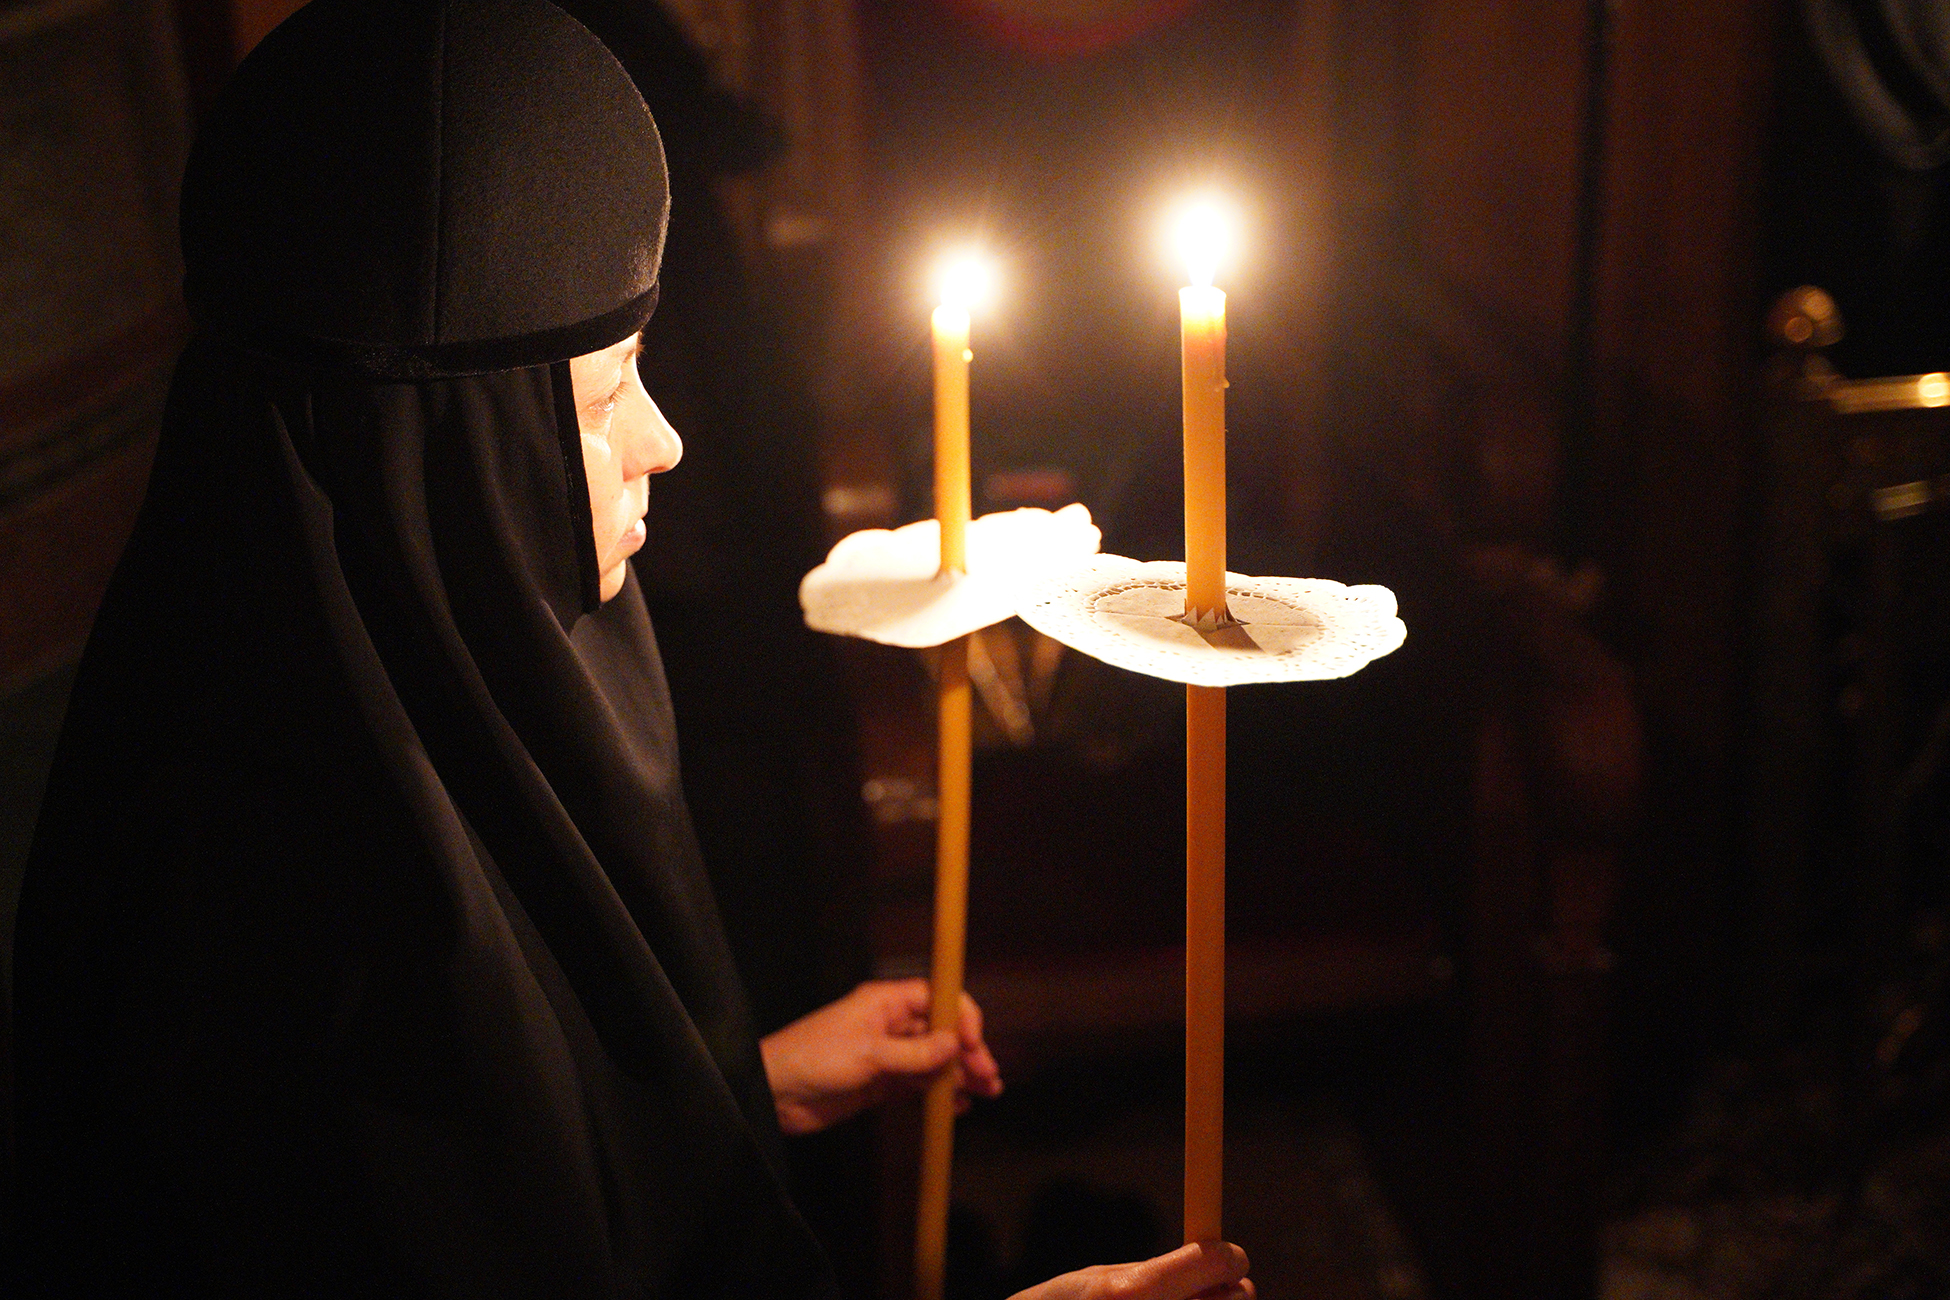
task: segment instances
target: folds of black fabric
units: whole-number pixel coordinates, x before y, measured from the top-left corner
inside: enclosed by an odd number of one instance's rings
[[[257,364],[205,344],[184,359],[148,503],[83,662],[30,866],[16,955],[25,1204],[46,1267],[95,1293],[178,1286],[207,1293],[460,1295],[817,1294],[822,1262],[777,1183],[769,1097],[685,817],[654,641],[635,588],[583,616],[547,368],[427,385],[315,384],[270,394]]]
[[[589,600],[588,510],[560,347],[609,344],[633,332],[654,296],[664,177],[647,112],[594,38],[542,0],[317,0],[256,68],[247,60],[185,187],[186,248],[200,333],[179,365],[147,501],[80,668],[23,889],[15,958],[25,1295],[819,1296],[832,1290],[824,1260],[782,1188],[771,1099],[682,800],[667,690],[636,584],[601,606]],[[298,245],[236,248],[208,234],[239,214],[272,214],[294,151],[330,170],[361,144],[359,113],[299,115],[284,135],[242,129],[249,111],[384,75],[389,95],[433,65],[474,70],[527,59],[519,86],[436,75],[437,168],[451,183],[460,158],[525,157],[548,204],[447,183],[435,222],[289,220]],[[630,137],[607,151],[550,150],[546,136],[591,103]],[[363,179],[365,204],[425,191],[427,155],[407,150]],[[422,61],[375,71],[320,59],[388,27]],[[532,275],[535,247],[591,274],[558,293]],[[497,117],[477,101],[558,95],[560,111]],[[480,136],[457,150],[450,127],[466,120]],[[608,183],[629,201],[580,200]]]

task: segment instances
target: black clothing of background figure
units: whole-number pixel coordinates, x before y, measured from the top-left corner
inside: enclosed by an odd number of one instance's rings
[[[782,1189],[773,1104],[683,805],[664,681],[639,590],[599,603],[567,358],[633,335],[654,305],[665,201],[663,160],[644,104],[600,43],[544,0],[316,0],[246,59],[200,136],[183,195],[188,292],[200,331],[179,366],[149,496],[81,666],[22,895],[16,965],[25,1293],[452,1296],[815,1295],[831,1291],[824,1260]]]

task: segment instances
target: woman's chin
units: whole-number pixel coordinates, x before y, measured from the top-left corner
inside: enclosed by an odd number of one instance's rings
[[[599,597],[602,602],[608,602],[622,590],[627,574],[627,558],[601,574],[599,582]]]

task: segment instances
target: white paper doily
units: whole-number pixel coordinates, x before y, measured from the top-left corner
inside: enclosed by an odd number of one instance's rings
[[[1205,634],[1184,623],[1185,565],[1180,562],[1142,562],[1113,555],[1098,555],[1079,567],[1036,584],[1017,613],[1034,628],[1072,648],[1120,668],[1197,686],[1229,686],[1260,682],[1336,679],[1347,676],[1403,645],[1406,633],[1392,591],[1377,585],[1348,586],[1328,580],[1226,574],[1228,607],[1237,624]]]
[[[1073,504],[1055,512],[1034,507],[994,513],[971,520],[966,537],[968,574],[939,575],[939,522],[930,518],[894,530],[866,529],[843,538],[802,581],[798,594],[807,625],[816,630],[912,648],[936,646],[1013,616],[1027,587],[1055,572],[1065,571],[1099,550],[1100,534],[1084,505]]]

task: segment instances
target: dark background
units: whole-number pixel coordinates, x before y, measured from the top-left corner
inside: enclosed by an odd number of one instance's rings
[[[1874,548],[1841,549],[1807,588],[1826,610],[1805,638],[1776,616],[1782,557],[1829,545],[1839,524],[1788,509],[1768,305],[1802,283],[1829,289],[1847,328],[1826,356],[1854,378],[1950,368],[1943,171],[1905,171],[1876,152],[1808,42],[1797,5],[1767,0],[1090,0],[640,0],[608,4],[670,141],[676,209],[645,379],[688,441],[684,469],[657,485],[643,578],[671,670],[692,805],[762,1020],[777,1026],[866,977],[925,968],[932,845],[928,657],[816,638],[799,627],[793,587],[834,538],[928,514],[927,260],[945,245],[978,238],[1000,259],[1001,292],[975,324],[976,510],[1086,502],[1112,551],[1147,559],[1179,555],[1174,293],[1156,224],[1176,192],[1209,184],[1238,197],[1246,238],[1229,271],[1231,568],[1390,585],[1411,631],[1406,647],[1347,682],[1233,692],[1231,855],[1237,1167],[1289,1192],[1255,1195],[1256,1257],[1298,1259],[1291,1294],[1589,1295],[1750,1295],[1931,1294],[1946,1256],[1929,1110],[1942,1074],[1942,777],[1921,767],[1895,872],[1864,888],[1866,758],[1848,703],[1855,667],[1891,646],[1895,751],[1923,755],[1942,682],[1933,522],[1902,533],[1895,619],[1862,615]],[[289,0],[0,5],[0,933],[4,935],[70,670],[141,493],[159,400],[187,326],[176,292],[173,182],[198,109]],[[958,1283],[974,1296],[1096,1248],[1152,1249],[1174,1236],[1169,1191],[1141,1204],[1092,1116],[1131,1114],[1132,1134],[1174,1107],[1182,728],[1175,691],[1063,655],[1011,624],[983,642],[996,669],[980,731],[970,969],[1017,1097],[966,1122]],[[899,1113],[799,1148],[804,1198],[859,1293],[900,1291],[912,1118]],[[1286,1251],[1277,1226],[1339,1215],[1370,1226]],[[1798,778],[1769,762],[1786,734],[1810,738]],[[1812,687],[1790,698],[1768,673],[1800,654]],[[1052,1168],[1086,1173],[1017,1196]]]

